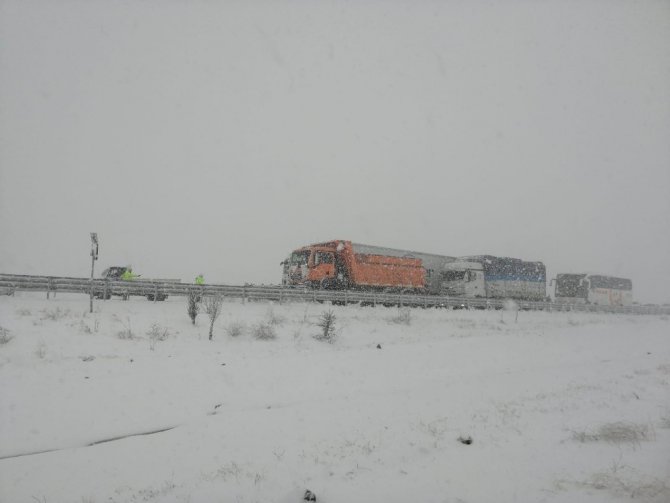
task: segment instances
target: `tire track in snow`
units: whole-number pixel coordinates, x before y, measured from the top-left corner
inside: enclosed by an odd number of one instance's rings
[[[138,436],[144,436],[156,434],[172,430],[178,427],[178,425],[168,427],[144,432],[134,433],[98,440],[81,446],[57,448],[31,452],[0,456],[0,461],[15,458],[36,455],[47,453],[80,448],[96,446],[101,444]]]

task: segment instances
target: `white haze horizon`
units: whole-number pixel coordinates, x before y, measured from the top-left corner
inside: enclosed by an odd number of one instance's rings
[[[490,254],[545,262],[549,279],[563,272],[598,272],[632,279],[636,302],[670,303],[670,95],[670,2],[517,2],[275,2],[65,2],[1,0],[0,15],[0,273],[89,276],[89,232],[98,232],[101,247],[95,275],[107,266],[132,264],[138,275],[191,280],[201,272],[208,283],[280,283],[282,260],[296,247],[333,239],[454,256]]]

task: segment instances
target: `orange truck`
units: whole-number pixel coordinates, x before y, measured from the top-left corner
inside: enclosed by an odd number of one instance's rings
[[[426,289],[433,273],[444,263],[455,260],[453,258],[394,249],[358,244],[343,240],[336,240],[310,245],[294,250],[288,258],[281,263],[284,267],[282,284],[290,286],[303,286],[326,289],[349,289],[422,292]]]

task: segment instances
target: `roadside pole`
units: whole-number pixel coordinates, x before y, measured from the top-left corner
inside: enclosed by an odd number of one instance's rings
[[[90,233],[91,241],[91,253],[90,251],[91,259],[91,266],[90,289],[90,313],[93,313],[93,288],[94,270],[94,266],[95,262],[98,258],[98,251],[99,247],[98,242],[97,233],[92,232]]]

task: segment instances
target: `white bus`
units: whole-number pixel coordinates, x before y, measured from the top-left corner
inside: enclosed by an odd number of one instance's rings
[[[633,304],[632,281],[628,279],[602,275],[582,273],[584,274],[558,274],[555,280],[555,298],[556,302],[575,303],[580,303],[609,306],[629,306]]]

